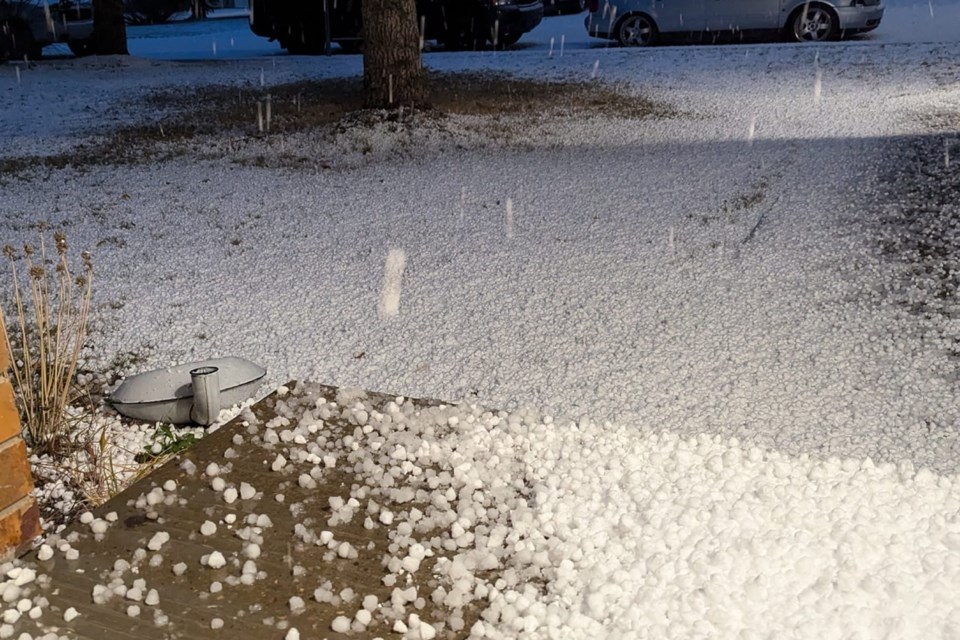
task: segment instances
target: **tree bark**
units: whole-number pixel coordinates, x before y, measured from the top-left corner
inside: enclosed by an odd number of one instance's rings
[[[94,52],[98,55],[128,55],[127,43],[123,10],[123,0],[93,0],[94,18]]]
[[[415,0],[362,0],[364,82],[366,105],[371,108],[394,108],[400,106],[412,107],[424,103],[424,88],[420,41]]]

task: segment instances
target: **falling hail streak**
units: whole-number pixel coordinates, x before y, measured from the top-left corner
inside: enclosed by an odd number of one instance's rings
[[[559,54],[561,58],[563,56],[565,40],[565,35],[561,34],[560,48],[560,52]]]
[[[814,96],[814,100],[815,104],[819,104],[821,102],[822,82],[822,73],[821,69],[817,68],[815,74]]]
[[[514,239],[514,220],[513,203],[511,198],[507,198],[506,203],[506,234],[508,239]]]
[[[950,168],[950,141],[945,139],[944,144],[944,156],[945,168]]]
[[[264,71],[261,67],[260,76],[260,85],[262,88],[265,84],[265,80]]]
[[[748,140],[748,145],[752,146],[755,137],[756,125],[756,117],[752,117],[750,122],[748,130],[748,135],[747,142]]]
[[[384,271],[384,277],[378,310],[381,317],[387,318],[398,316],[402,284],[402,279],[406,258],[404,250],[400,249],[389,249],[387,256]]]
[[[550,37],[550,45],[548,54],[548,58],[553,56],[554,42],[554,37]]]
[[[215,57],[217,54],[217,45],[216,40],[213,40],[212,43],[212,53]]]
[[[393,75],[389,73],[388,80],[388,104],[393,105]]]
[[[930,17],[933,18],[934,16],[934,11],[932,3],[932,0],[929,0],[928,4]]]
[[[599,59],[597,59],[594,63],[591,74],[591,78],[594,79],[597,77],[598,73],[599,63]]]

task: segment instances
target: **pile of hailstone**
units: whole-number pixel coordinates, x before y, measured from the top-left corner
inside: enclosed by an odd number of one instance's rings
[[[277,478],[291,478],[306,492],[318,488],[331,468],[353,472],[359,479],[348,495],[330,498],[328,527],[362,516],[365,528],[388,527],[390,534],[380,579],[391,595],[385,599],[319,580],[312,600],[335,605],[343,613],[329,621],[329,632],[348,634],[370,629],[385,636],[417,640],[447,637],[492,638],[687,637],[945,637],[960,631],[960,517],[960,482],[909,465],[875,465],[869,460],[790,458],[708,435],[687,439],[634,427],[554,420],[535,411],[497,412],[470,405],[425,407],[402,398],[384,401],[342,391],[333,402],[303,384],[292,391],[280,388],[273,420],[247,428],[265,450],[267,466]],[[225,585],[254,584],[264,576],[257,566],[268,534],[326,548],[324,560],[354,559],[371,549],[338,540],[333,530],[316,531],[298,521],[290,531],[278,531],[268,515],[250,512],[230,520],[204,521],[197,533],[209,537],[228,525],[243,542],[239,551],[229,554],[214,549],[200,558],[201,569],[174,563],[172,574],[236,566]],[[106,582],[93,591],[94,606],[121,600],[131,618],[150,615],[154,625],[167,623],[156,593],[147,582],[128,579],[135,563],[163,563],[161,552],[177,543],[160,531],[130,561],[118,560]],[[181,468],[200,477],[227,503],[285,498],[272,487],[255,487],[237,478],[225,481],[235,449],[201,469],[187,459]],[[275,625],[286,640],[299,640],[296,618],[317,604],[292,592],[287,599],[291,619]],[[134,507],[150,512],[180,499],[173,481],[139,496]],[[110,515],[87,519],[92,535],[102,535],[112,522]],[[33,600],[22,605],[28,615],[43,604]],[[294,575],[309,576],[310,567],[293,566]],[[71,540],[65,539],[57,551],[69,554]],[[219,580],[210,585],[211,594],[226,588]],[[210,629],[223,628],[223,619],[214,618]]]

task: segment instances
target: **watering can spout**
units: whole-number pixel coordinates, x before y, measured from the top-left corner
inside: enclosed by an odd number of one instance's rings
[[[220,409],[220,388],[218,367],[206,366],[190,370],[193,390],[193,405],[190,412],[190,419],[203,426],[208,426],[216,422]]]

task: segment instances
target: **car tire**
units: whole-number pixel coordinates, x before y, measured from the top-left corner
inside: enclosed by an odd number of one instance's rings
[[[70,50],[77,57],[83,57],[92,55],[95,51],[95,44],[93,40],[89,39],[90,40],[71,41],[67,43]]]
[[[658,36],[656,25],[651,18],[643,14],[630,14],[620,19],[614,32],[617,40],[621,46],[651,46],[656,43]]]
[[[28,28],[19,21],[11,21],[0,24],[0,38],[2,42],[0,46],[0,58],[15,60],[39,60],[42,55],[42,47],[36,43]]]
[[[788,24],[788,36],[793,40],[799,42],[819,42],[834,39],[838,32],[838,19],[831,9],[823,5],[817,4],[809,4],[798,8],[792,16]]]
[[[514,34],[499,34],[496,44],[496,50],[502,50],[510,47],[518,42],[522,35],[523,34]]]

